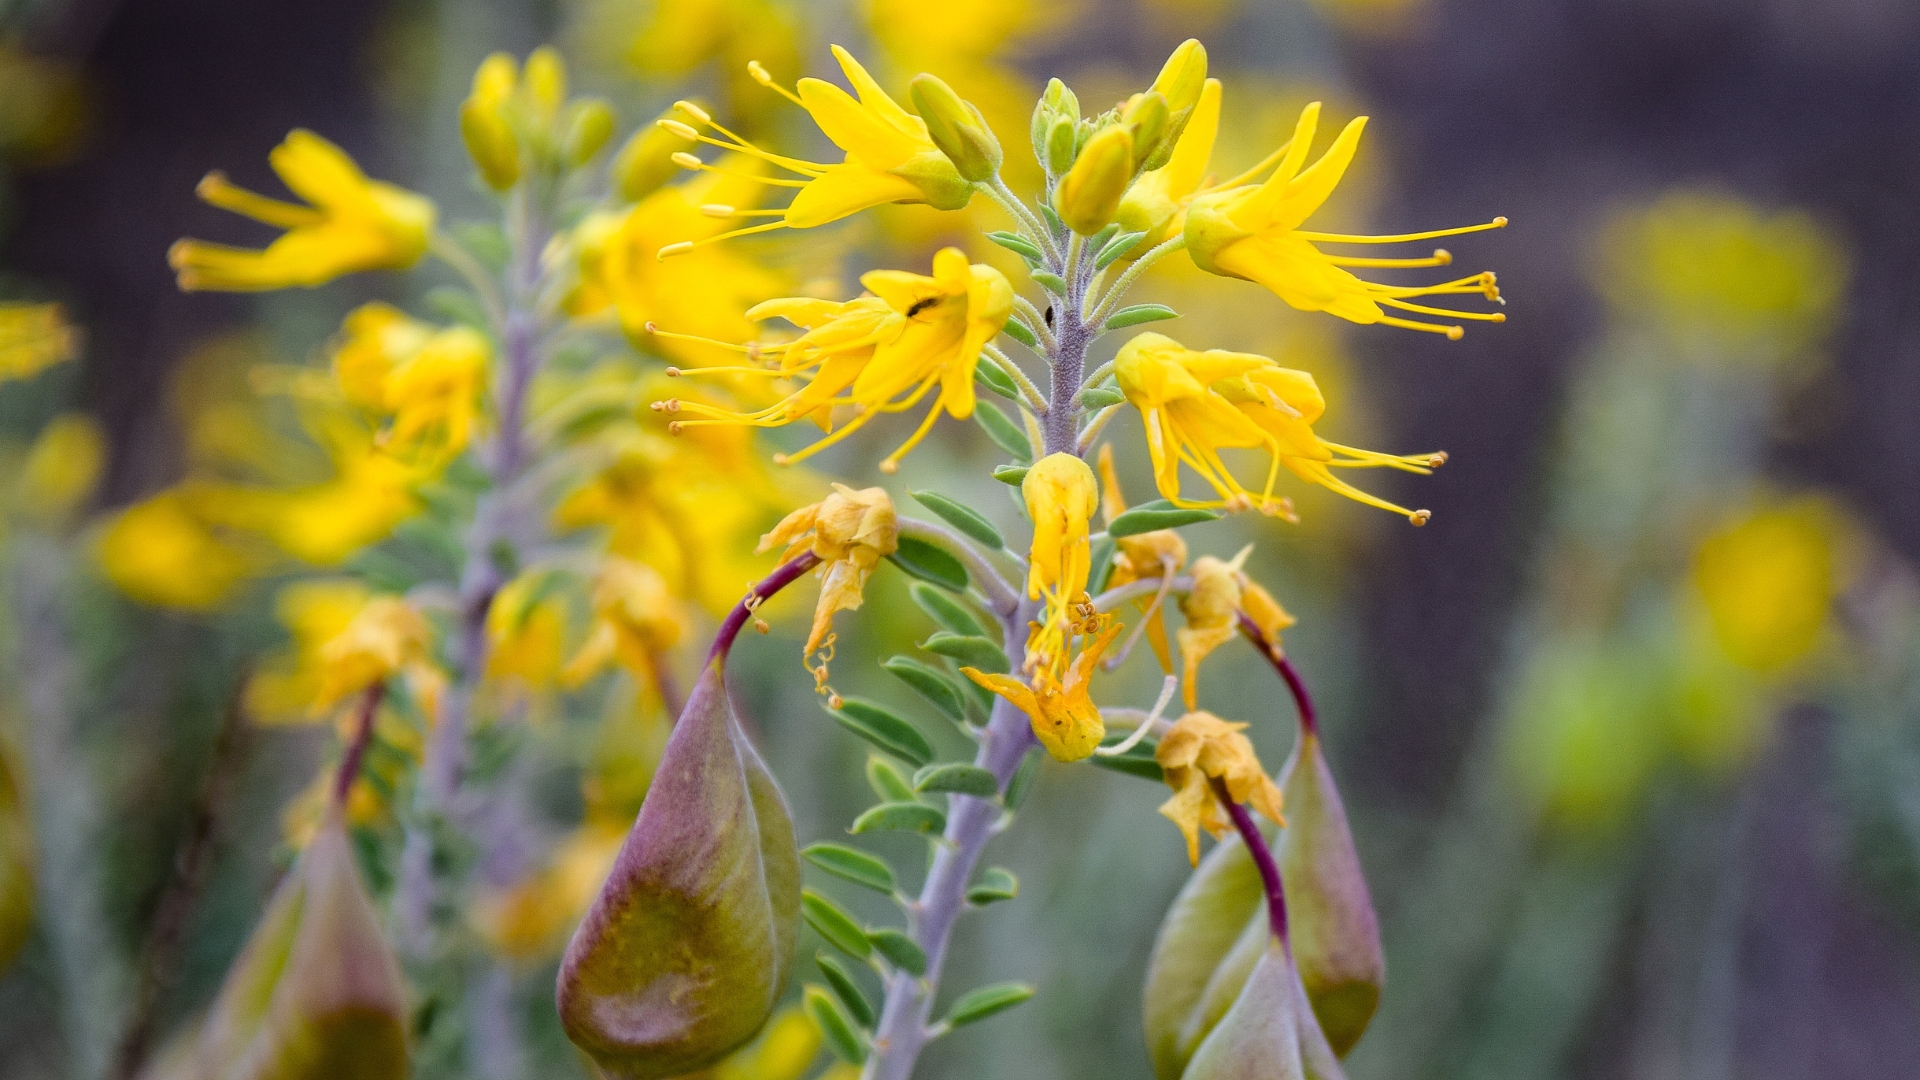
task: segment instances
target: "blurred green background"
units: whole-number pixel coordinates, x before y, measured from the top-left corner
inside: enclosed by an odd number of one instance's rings
[[[162,1036],[203,1009],[287,858],[283,812],[309,784],[331,736],[313,728],[249,727],[219,746],[224,706],[243,667],[284,646],[271,588],[249,585],[212,611],[177,611],[127,598],[100,573],[92,544],[114,514],[195,468],[197,415],[248,391],[222,386],[250,362],[306,362],[352,304],[417,287],[382,275],[258,298],[179,294],[163,257],[173,239],[227,226],[192,193],[209,168],[269,191],[263,154],[294,126],[319,130],[379,175],[432,195],[451,219],[485,214],[453,118],[480,57],[554,41],[630,126],[693,94],[736,114],[778,105],[738,76],[748,58],[823,73],[830,41],[871,57],[888,86],[932,69],[979,103],[1014,148],[1038,86],[1058,74],[1095,104],[1146,81],[1175,42],[1200,36],[1227,86],[1220,165],[1237,170],[1279,141],[1303,101],[1373,118],[1366,150],[1330,213],[1340,224],[1385,233],[1511,217],[1510,228],[1452,244],[1461,264],[1498,270],[1511,321],[1456,342],[1296,314],[1258,289],[1159,270],[1146,287],[1186,313],[1177,330],[1190,345],[1268,352],[1329,389],[1328,437],[1396,452],[1447,450],[1450,465],[1382,493],[1435,514],[1420,531],[1315,490],[1295,491],[1303,524],[1233,520],[1189,531],[1198,554],[1258,543],[1252,568],[1300,619],[1286,646],[1315,688],[1383,923],[1390,972],[1382,1013],[1348,1065],[1356,1078],[1838,1079],[1920,1076],[1920,410],[1920,8],[1900,0],[1084,0],[1078,3],[722,0],[340,0],[321,6],[221,0],[15,0],[0,5],[0,299],[58,300],[85,337],[79,361],[0,388],[7,581],[0,716],[0,853],[33,870],[0,879],[0,945],[24,941],[0,982],[0,1078],[99,1077],[119,1036],[137,957],[213,762],[235,762],[208,887],[186,921],[180,976],[157,1009]],[[961,925],[952,985],[1021,978],[1043,988],[1034,1005],[936,1045],[921,1076],[1145,1078],[1138,988],[1155,927],[1187,872],[1180,836],[1153,812],[1163,793],[1112,772],[1049,766],[1019,822],[989,855],[1022,875],[1022,897]],[[735,676],[807,838],[829,835],[862,805],[864,749],[822,717],[794,663],[797,624],[742,646]],[[551,1015],[552,958],[535,949],[497,968],[498,1039],[468,1045],[472,1077],[579,1076]],[[28,448],[65,409],[92,415],[109,437],[105,469],[91,500],[58,522],[34,517]],[[837,688],[908,702],[873,664],[932,627],[884,572],[841,638]],[[990,469],[1003,458],[982,432],[948,423],[888,487],[936,488],[1016,519]],[[922,262],[952,226],[914,207],[845,226],[821,277]],[[1292,721],[1257,657],[1223,649],[1208,677],[1212,712],[1251,722],[1266,761],[1284,759]],[[540,864],[581,813],[563,768],[506,820]],[[816,473],[867,485],[890,428],[822,459]],[[1137,420],[1112,425],[1117,452],[1144,479]],[[1102,700],[1150,699],[1154,678],[1136,665]]]

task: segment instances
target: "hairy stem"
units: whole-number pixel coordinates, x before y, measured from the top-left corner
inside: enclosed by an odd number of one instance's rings
[[[809,551],[778,567],[774,572],[751,588],[746,596],[728,614],[718,631],[707,658],[707,665],[724,661],[739,634],[760,604],[819,564],[821,558]]]

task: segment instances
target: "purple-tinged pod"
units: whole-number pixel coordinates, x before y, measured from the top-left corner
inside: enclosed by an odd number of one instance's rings
[[[1195,1050],[1181,1080],[1345,1080],[1344,1071],[1316,1021],[1292,958],[1281,940],[1268,934],[1255,964],[1230,1007]]]
[[[276,893],[252,936],[234,962],[202,1028],[194,1054],[197,1076],[209,1080],[403,1080],[409,1072],[405,991],[399,967],[381,931],[379,920],[355,865],[345,828],[337,814],[330,814]]]
[[[1236,996],[1253,964],[1242,941],[1251,932],[1255,960],[1264,942],[1267,922],[1261,878],[1241,839],[1230,835],[1207,853],[1174,901],[1160,927],[1151,956],[1143,992],[1143,1017],[1150,1059],[1159,1080],[1179,1080],[1191,1056]],[[1236,952],[1244,954],[1229,965]]]
[[[721,664],[708,665],[673,730],[640,813],[599,894],[570,941],[556,984],[559,1013],[568,1036],[614,1080],[675,1077],[706,1067],[753,1038],[774,1009],[792,962],[800,912],[800,868],[791,819],[774,779],[742,733],[725,693]]]
[[[1377,1009],[1385,977],[1385,960],[1375,913],[1342,802],[1315,731],[1303,729],[1293,754],[1282,771],[1282,786],[1288,823],[1279,840],[1278,855],[1288,914],[1288,941],[1308,997],[1333,1050],[1343,1058],[1361,1038]]]

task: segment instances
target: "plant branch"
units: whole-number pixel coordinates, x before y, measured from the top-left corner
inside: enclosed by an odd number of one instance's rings
[[[332,788],[332,803],[335,808],[344,807],[359,774],[373,735],[378,707],[384,695],[384,682],[371,685],[363,692],[356,711],[354,729],[337,770]]]
[[[722,622],[706,660],[707,665],[724,661],[739,634],[760,604],[819,564],[820,557],[809,551],[782,565],[760,582],[750,588],[745,598],[738,602]]]
[[[1162,578],[1145,578],[1110,589],[1093,598],[1091,602],[1098,611],[1109,613],[1128,601],[1154,595],[1162,586]],[[1184,596],[1191,592],[1193,585],[1192,576],[1182,575],[1172,579],[1167,588],[1169,595]]]

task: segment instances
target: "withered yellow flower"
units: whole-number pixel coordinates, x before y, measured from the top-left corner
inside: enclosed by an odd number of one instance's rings
[[[1311,232],[1299,228],[1333,193],[1356,152],[1366,118],[1353,119],[1319,160],[1306,168],[1307,157],[1317,126],[1321,104],[1315,101],[1302,111],[1293,138],[1265,182],[1220,188],[1193,199],[1185,216],[1186,247],[1197,267],[1211,273],[1250,280],[1267,288],[1297,310],[1325,312],[1360,324],[1379,323],[1461,337],[1462,327],[1390,315],[1385,309],[1447,319],[1504,321],[1504,315],[1435,308],[1410,302],[1423,296],[1477,294],[1496,302],[1500,297],[1493,273],[1486,272],[1435,285],[1410,287],[1390,286],[1362,280],[1346,268],[1416,268],[1448,265],[1452,257],[1443,249],[1426,258],[1392,259],[1330,255],[1317,244],[1367,244],[1411,242],[1504,227],[1504,217],[1482,225],[1393,236],[1372,236]]]
[[[1193,711],[1180,718],[1159,742],[1155,755],[1174,794],[1158,810],[1176,824],[1186,839],[1191,863],[1198,865],[1200,829],[1218,839],[1232,829],[1210,781],[1219,778],[1234,802],[1252,806],[1277,824],[1284,824],[1281,793],[1259,761],[1250,741],[1242,733],[1248,724],[1224,721],[1206,711]]]
[[[562,671],[563,684],[576,687],[613,662],[628,671],[648,694],[657,692],[657,666],[663,656],[679,642],[686,630],[685,615],[661,573],[646,564],[611,555],[604,558],[595,575],[592,593],[594,617],[585,642]]]
[[[1002,697],[1028,714],[1035,737],[1054,759],[1069,763],[1090,757],[1105,736],[1104,722],[1090,694],[1091,676],[1103,653],[1123,627],[1117,623],[1106,626],[1085,643],[1079,653],[1057,665],[1042,666],[1034,673],[1030,684],[1010,675],[987,673],[966,665],[960,669],[971,681]]]
[[[295,130],[269,154],[270,164],[288,188],[311,205],[279,201],[238,188],[218,172],[209,173],[196,190],[203,201],[288,231],[261,252],[188,239],[176,242],[167,254],[183,290],[257,291],[322,285],[346,274],[377,269],[403,269],[414,265],[427,251],[436,216],[434,203],[422,196],[385,182],[370,180],[343,150],[308,130]]]
[[[678,110],[697,127],[673,120],[660,122],[675,133],[732,151],[750,154],[803,179],[765,179],[767,185],[798,188],[787,208],[763,211],[735,211],[740,217],[768,217],[777,219],[710,237],[671,244],[659,249],[664,259],[714,241],[781,228],[811,228],[887,203],[926,203],[944,211],[965,207],[974,189],[929,137],[926,123],[894,101],[848,51],[836,45],[831,49],[859,98],[822,79],[800,79],[796,94],[780,87],[756,64],[749,67],[755,78],[807,110],[823,133],[847,155],[840,164],[820,164],[768,152],[716,123],[704,109],[682,102]],[[685,168],[714,170],[718,168],[688,154],[675,158]],[[699,128],[712,129],[721,139],[699,133]]]
[[[1028,598],[1045,600],[1041,621],[1028,647],[1027,665],[1058,669],[1065,661],[1069,641],[1079,620],[1074,609],[1086,603],[1090,561],[1090,522],[1098,506],[1098,486],[1091,469],[1079,457],[1059,451],[1044,458],[1030,468],[1022,482],[1022,493],[1033,530],[1026,587]]]
[[[766,357],[775,367],[705,368],[701,371],[807,377],[807,385],[766,409],[744,413],[674,398],[655,405],[664,412],[691,414],[695,419],[675,419],[671,430],[707,423],[781,426],[807,416],[828,427],[833,407],[855,405],[857,414],[842,427],[797,453],[775,457],[781,465],[800,461],[848,436],[877,415],[913,409],[936,386],[939,390],[933,406],[908,440],[879,464],[882,472],[896,471],[899,460],[924,438],[942,412],[960,420],[971,417],[975,406],[974,375],[983,346],[1003,328],[1012,310],[1013,288],[996,268],[970,263],[959,248],[945,248],[934,255],[932,277],[891,270],[869,271],[860,281],[872,295],[840,304],[800,297],[770,301],[747,312],[750,318],[783,317],[807,329],[805,335],[782,346],[734,346],[755,359]]]
[[[75,350],[78,334],[65,320],[57,304],[0,303],[0,382],[28,378],[47,368],[70,358]]]
[[[420,613],[398,596],[376,595],[364,603],[341,632],[319,647],[318,654],[322,672],[311,709],[316,716],[342,701],[399,674],[415,670],[427,664],[432,638],[431,627]]]
[[[1240,614],[1246,614],[1261,631],[1265,644],[1278,651],[1280,631],[1296,622],[1270,593],[1249,578],[1242,568],[1253,547],[1247,544],[1230,562],[1206,555],[1195,561],[1192,572],[1193,588],[1180,602],[1187,623],[1177,633],[1183,659],[1185,704],[1189,710],[1197,708],[1198,668],[1204,658],[1238,633]]]
[[[810,550],[821,562],[815,573],[821,580],[821,589],[803,656],[810,658],[823,647],[831,647],[831,621],[835,612],[860,608],[865,582],[880,559],[893,554],[899,544],[896,512],[885,490],[877,487],[858,490],[836,483],[832,494],[823,501],[795,510],[763,537],[757,550],[764,552],[785,544],[780,560],[783,564]]]

